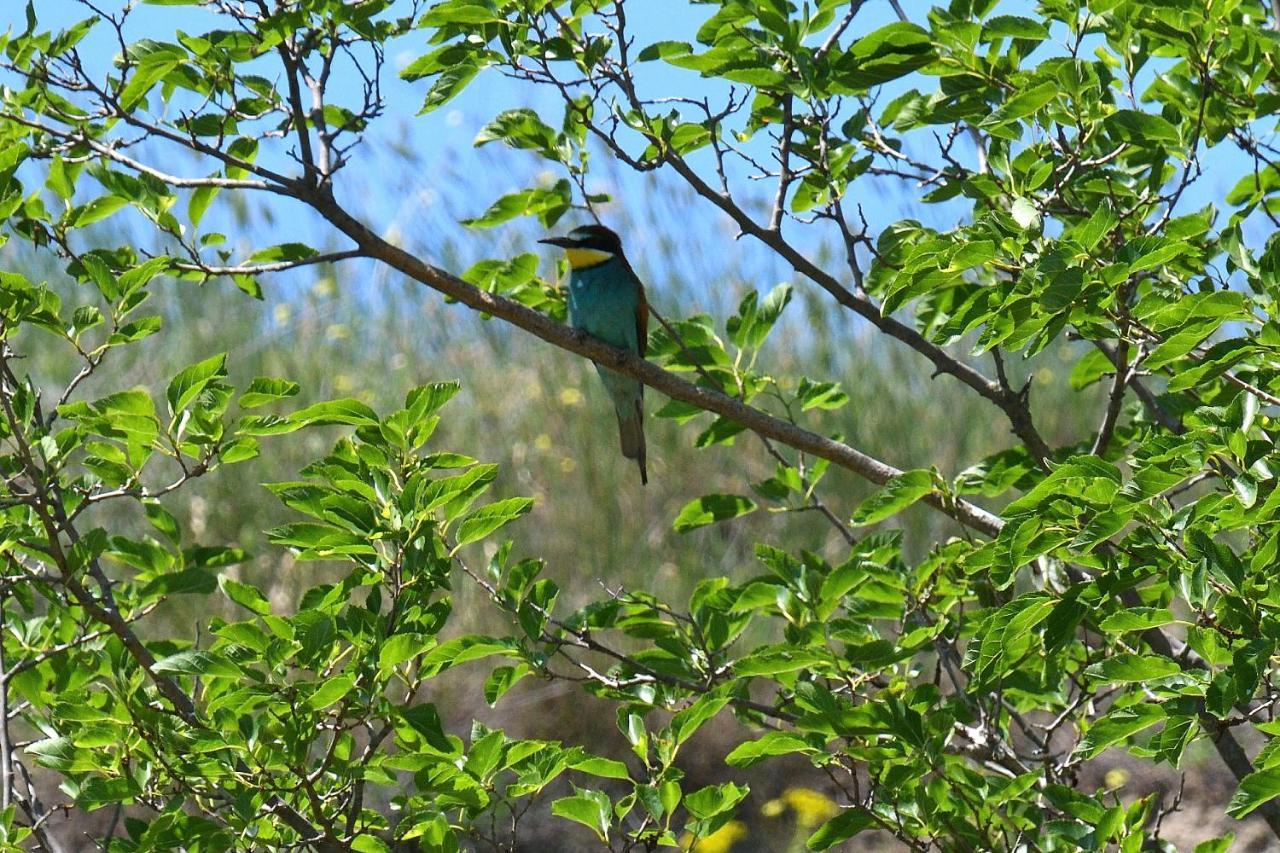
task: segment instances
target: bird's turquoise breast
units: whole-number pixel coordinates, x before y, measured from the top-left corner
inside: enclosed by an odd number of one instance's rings
[[[572,270],[569,284],[569,309],[571,325],[615,346],[626,348],[638,353],[637,324],[638,291],[626,267],[616,261],[608,261],[591,267]]]

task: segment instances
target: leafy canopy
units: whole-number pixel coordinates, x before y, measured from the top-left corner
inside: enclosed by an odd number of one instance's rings
[[[187,7],[178,26],[139,33],[126,4],[49,32],[35,2],[0,41],[0,236],[59,263],[64,281],[40,283],[7,258],[0,276],[0,528],[4,738],[0,830],[10,842],[50,848],[62,805],[85,812],[114,807],[109,849],[457,849],[514,842],[530,804],[616,850],[704,844],[746,815],[748,768],[798,756],[826,774],[837,808],[805,828],[809,849],[829,849],[867,830],[891,834],[913,849],[1147,849],[1172,803],[1092,787],[1084,770],[1120,749],[1146,763],[1184,766],[1193,743],[1211,744],[1237,781],[1230,816],[1257,815],[1280,836],[1275,672],[1280,606],[1272,579],[1280,545],[1277,453],[1280,152],[1274,144],[1280,23],[1260,0],[1042,0],[1038,4],[959,0],[933,8],[875,0],[720,0],[701,4],[698,30],[639,45],[627,21],[652,12],[636,1],[153,0]],[[838,542],[759,542],[756,565],[699,581],[686,601],[639,589],[569,607],[541,563],[494,536],[532,507],[519,495],[483,502],[497,468],[429,443],[456,383],[405,389],[403,408],[381,414],[355,398],[292,407],[299,385],[279,377],[233,383],[234,352],[167,368],[164,389],[136,387],[113,369],[121,350],[172,331],[146,305],[156,290],[224,278],[261,299],[270,273],[361,260],[384,265],[470,308],[641,379],[670,397],[655,413],[689,428],[694,445],[768,454],[775,473],[729,493],[694,495],[672,521],[676,534],[764,511],[821,513]],[[457,277],[394,246],[335,193],[383,112],[384,57],[425,43],[400,76],[422,87],[424,127],[442,105],[496,73],[562,97],[560,116],[519,109],[495,115],[475,140],[548,161],[555,179],[500,197],[465,222],[477,233],[531,216],[544,229],[608,201],[586,189],[593,162],[605,155],[636,171],[664,170],[796,272],[796,282],[744,298],[732,317],[663,317],[644,363],[565,330],[563,293],[530,254],[482,261]],[[801,288],[828,314],[848,312],[919,357],[912,368],[974,392],[1011,436],[1005,449],[958,472],[894,468],[828,433],[853,378],[771,371],[768,338]],[[333,450],[271,491],[297,518],[266,533],[266,546],[341,569],[284,608],[235,572],[244,551],[192,541],[165,503],[193,480],[270,452],[277,435],[337,426]],[[527,677],[572,681],[592,708],[614,707],[627,750],[617,755],[487,729],[451,732],[431,699],[434,678],[457,666],[481,667],[490,705]],[[345,249],[221,233],[220,200],[257,194],[317,216]],[[753,735],[723,756],[724,783],[692,787],[678,759],[700,728],[733,714]],[[142,630],[137,623],[174,595],[228,598],[238,619],[203,618],[196,632]],[[1070,392],[1051,404],[1094,412],[1093,430],[1052,430],[1025,377],[1062,369]],[[494,635],[454,631],[453,584],[478,587],[508,627]],[[947,534],[906,547],[892,523],[918,503],[947,518]],[[939,213],[886,222],[875,202],[890,188]],[[668,66],[704,95],[673,98],[647,88],[652,64]],[[73,379],[35,374],[29,355],[57,348]],[[878,487],[859,503],[833,482],[833,465]],[[25,780],[34,763],[60,780],[56,801]],[[82,47],[101,37],[116,44],[108,62]]]

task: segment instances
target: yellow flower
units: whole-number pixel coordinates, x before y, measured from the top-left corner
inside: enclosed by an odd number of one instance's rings
[[[681,841],[681,849],[690,853],[728,853],[737,842],[747,837],[748,833],[745,823],[735,820],[731,820],[715,832],[704,838],[694,841],[692,837],[687,834]]]
[[[777,817],[788,811],[793,812],[798,825],[805,828],[815,827],[834,817],[840,810],[838,805],[828,797],[817,791],[808,788],[792,787],[785,790],[780,797],[764,804],[761,811],[766,817]]]
[[[1118,789],[1124,787],[1129,780],[1130,776],[1129,772],[1122,768],[1114,768],[1106,772],[1104,779],[1104,784],[1110,789]]]
[[[560,391],[559,398],[561,405],[566,406],[576,406],[581,404],[583,400],[583,396],[578,388],[566,387]]]

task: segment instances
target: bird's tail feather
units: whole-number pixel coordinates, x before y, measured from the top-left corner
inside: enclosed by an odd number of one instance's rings
[[[625,414],[618,412],[618,421],[622,454],[627,457],[638,461],[643,486],[647,484],[646,445],[644,433],[642,404],[638,399],[635,404],[634,413]]]

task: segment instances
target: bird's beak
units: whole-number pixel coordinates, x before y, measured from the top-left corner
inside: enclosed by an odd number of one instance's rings
[[[566,237],[553,237],[538,240],[537,242],[551,245],[566,249],[575,246],[576,242]]]

